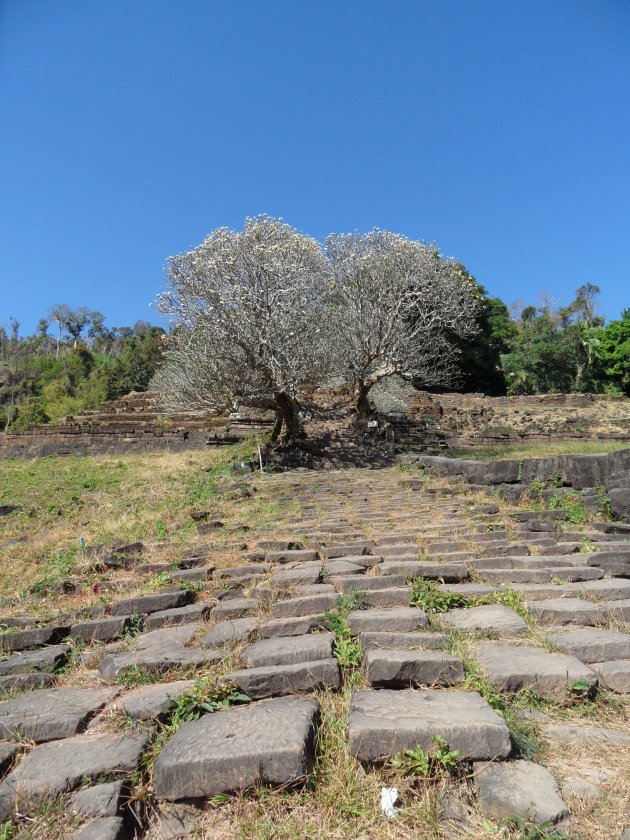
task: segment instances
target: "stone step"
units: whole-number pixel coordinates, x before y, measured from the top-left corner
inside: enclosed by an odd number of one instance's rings
[[[350,753],[363,762],[380,763],[407,750],[421,748],[430,752],[434,747],[434,738],[438,736],[444,739],[451,750],[458,750],[463,760],[493,760],[507,757],[511,749],[510,736],[505,721],[475,692],[428,690],[384,690],[355,692],[351,700],[349,718]]]
[[[385,688],[408,688],[414,686],[452,686],[463,681],[464,677],[463,663],[459,658],[446,653],[434,651],[417,651],[406,649],[383,649],[371,648],[364,653],[364,665],[368,682],[372,687]]]
[[[560,599],[549,599],[527,604],[527,609],[539,624],[546,625],[576,625],[589,626],[603,623],[605,619],[604,613],[596,604],[577,598],[562,598]]]
[[[252,644],[243,650],[241,657],[248,667],[252,668],[273,665],[280,665],[301,663],[329,658],[332,654],[333,633],[319,633],[296,636],[272,638],[260,640]]]
[[[362,610],[351,612],[347,619],[351,634],[356,635],[363,632],[372,631],[388,631],[411,632],[424,628],[428,623],[428,618],[424,611],[414,607],[405,607],[407,608],[378,609]]]
[[[318,706],[314,701],[304,698],[288,697],[263,701],[253,705],[216,712],[182,725],[158,756],[155,766],[155,793],[161,799],[173,801],[199,798],[264,785],[285,787],[305,779],[314,762],[314,744],[318,715]]]
[[[551,653],[543,649],[526,646],[513,646],[492,642],[475,644],[474,653],[481,668],[493,686],[502,693],[514,694],[524,689],[530,689],[536,696],[552,701],[563,703],[570,697],[575,684],[596,688],[598,683],[597,676],[593,671],[573,656]]]
[[[397,632],[375,631],[366,631],[359,634],[359,639],[363,652],[371,649],[426,650],[440,650],[445,648],[447,640],[444,634],[437,632]]]
[[[336,690],[340,687],[340,673],[337,661],[331,657],[323,659],[288,664],[272,665],[249,668],[231,672],[226,679],[233,683],[252,700],[296,694],[325,689]]]
[[[442,626],[465,632],[477,632],[491,633],[503,637],[509,637],[520,636],[528,632],[528,625],[514,610],[506,606],[496,604],[460,609],[452,609],[437,618]]]

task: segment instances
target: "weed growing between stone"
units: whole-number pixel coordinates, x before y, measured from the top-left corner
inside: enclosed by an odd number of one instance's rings
[[[362,652],[360,644],[351,635],[347,619],[348,615],[353,611],[361,608],[362,598],[361,593],[352,593],[352,594],[340,597],[337,601],[334,608],[324,615],[323,624],[334,635],[333,654],[338,662],[345,680],[351,682],[355,681],[356,673],[361,664]]]
[[[390,766],[405,775],[419,777],[426,781],[442,780],[465,772],[464,765],[458,760],[461,754],[460,750],[450,750],[447,742],[441,736],[433,736],[433,749],[427,752],[420,746],[407,750],[390,760]]]

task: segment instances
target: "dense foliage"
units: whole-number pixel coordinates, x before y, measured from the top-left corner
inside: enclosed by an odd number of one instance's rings
[[[11,318],[8,330],[0,325],[0,428],[24,428],[30,424],[44,423],[97,408],[105,401],[117,398],[133,390],[145,391],[161,359],[164,330],[139,320],[133,327],[105,328],[103,314],[82,308],[74,310],[64,304],[55,308],[46,319],[42,317],[34,334],[21,336],[17,320]],[[48,331],[52,322],[55,326],[53,334]]]

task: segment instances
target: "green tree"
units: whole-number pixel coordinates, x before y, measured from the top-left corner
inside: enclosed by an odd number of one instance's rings
[[[630,394],[630,310],[624,310],[621,320],[612,321],[600,332],[598,352],[605,389]]]

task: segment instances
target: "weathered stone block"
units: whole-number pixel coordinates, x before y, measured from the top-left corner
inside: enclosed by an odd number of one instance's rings
[[[301,698],[282,698],[262,702],[246,708],[236,708],[204,716],[198,720],[184,724],[159,755],[155,767],[155,790],[159,799],[176,800],[210,796],[217,793],[245,789],[258,784],[288,785],[303,779],[311,768],[314,755],[314,738],[318,715],[318,706],[313,700]]]
[[[349,720],[350,750],[360,761],[381,762],[407,749],[415,749],[419,746],[428,751],[432,749],[435,735],[444,738],[451,749],[460,750],[462,760],[485,760],[506,757],[511,749],[510,735],[504,720],[492,710],[479,694],[472,692],[446,691],[386,690],[360,691],[354,694],[351,701]]]
[[[405,687],[421,685],[452,686],[464,680],[463,662],[458,657],[442,652],[387,649],[368,649],[363,657],[367,678],[370,685],[376,687]]]

